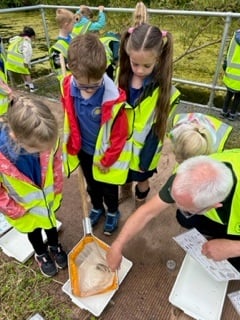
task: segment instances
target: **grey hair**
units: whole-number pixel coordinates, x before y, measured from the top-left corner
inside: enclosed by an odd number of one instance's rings
[[[232,172],[224,163],[206,156],[197,156],[186,160],[181,164],[179,165],[176,178],[174,182],[174,190],[179,194],[189,194],[194,204],[197,208],[201,208],[211,206],[214,204],[221,202],[228,196],[233,186],[234,181]]]

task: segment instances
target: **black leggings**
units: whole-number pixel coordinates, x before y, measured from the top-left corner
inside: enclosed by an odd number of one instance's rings
[[[80,160],[81,165],[87,184],[87,190],[90,196],[92,205],[94,209],[100,209],[104,208],[104,203],[106,204],[108,212],[113,213],[118,210],[118,185],[110,184],[94,180],[92,172],[93,160],[93,156],[88,154],[81,150],[78,156]]]
[[[180,225],[187,229],[196,228],[201,234],[209,236],[213,238],[221,238],[233,240],[239,240],[240,242],[240,238],[239,236],[229,235],[227,233],[227,227],[228,226],[217,223],[202,215],[195,215],[190,218],[188,218],[184,217],[180,210],[177,210],[176,215],[176,217]],[[235,257],[237,258],[230,258],[228,259],[231,264],[239,271],[240,271],[240,257]]]
[[[37,255],[40,255],[46,252],[47,248],[47,245],[53,246],[57,246],[58,244],[58,233],[56,227],[53,227],[53,228],[46,230],[44,229],[45,232],[47,237],[47,241],[46,245],[43,241],[42,230],[43,229],[39,228],[36,229],[32,232],[28,233],[28,238],[34,249]]]
[[[240,104],[240,92],[234,92],[227,90],[227,91],[224,102],[223,108],[223,112],[227,113],[230,106],[230,104],[233,97],[232,105],[230,109],[230,113],[233,114],[235,114],[238,109],[238,108]]]

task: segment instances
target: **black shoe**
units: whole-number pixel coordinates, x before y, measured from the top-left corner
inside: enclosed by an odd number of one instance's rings
[[[238,115],[234,114],[229,113],[228,117],[226,118],[231,121],[235,121],[237,117],[237,116]]]
[[[56,245],[58,246],[49,246],[50,253],[51,253],[56,264],[56,265],[59,269],[63,269],[67,267],[68,263],[67,255],[65,251],[62,248],[61,244]]]
[[[229,112],[227,112],[221,111],[220,114],[221,117],[224,118],[228,118],[229,114]]]
[[[39,255],[35,254],[35,259],[39,266],[40,270],[43,275],[47,277],[51,277],[57,274],[57,268],[54,262],[51,258],[47,252],[45,254]]]

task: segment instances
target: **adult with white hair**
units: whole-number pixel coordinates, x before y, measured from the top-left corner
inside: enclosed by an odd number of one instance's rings
[[[206,156],[198,156],[187,159],[178,167],[177,172],[170,177],[159,193],[139,208],[129,217],[115,241],[112,244],[107,254],[107,260],[109,267],[113,270],[117,269],[120,265],[122,257],[122,252],[126,244],[147,225],[150,220],[156,217],[173,203],[177,206],[176,218],[182,226],[189,229],[194,227],[201,233],[210,237],[209,241],[204,244],[202,248],[202,254],[208,258],[217,261],[228,259],[240,271],[240,179],[240,167],[239,163],[240,155],[240,149],[232,149]]]

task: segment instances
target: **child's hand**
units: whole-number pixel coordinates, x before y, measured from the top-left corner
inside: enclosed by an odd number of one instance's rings
[[[104,5],[103,7],[102,5],[98,7],[99,11],[102,12],[104,11]]]
[[[94,164],[97,168],[98,166],[98,168],[102,173],[106,173],[109,172],[109,167],[107,167],[103,166],[100,162],[98,163],[95,162]]]

